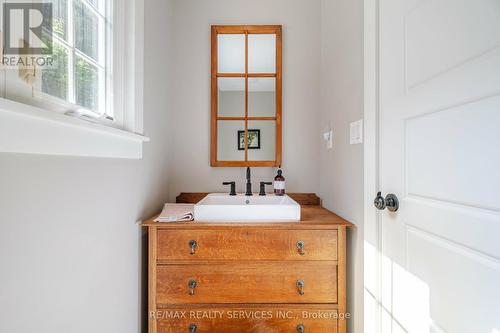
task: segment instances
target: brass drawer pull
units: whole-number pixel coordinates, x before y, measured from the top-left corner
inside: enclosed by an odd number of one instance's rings
[[[303,241],[298,241],[296,244],[296,246],[300,255],[302,256],[305,255],[305,242]]]
[[[194,280],[190,280],[188,283],[189,292],[189,296],[190,294],[191,296],[195,294],[195,289],[197,286],[197,282]]]
[[[297,283],[296,284],[298,289],[299,295],[304,295],[304,286],[305,284],[303,280],[297,280]]]
[[[305,331],[305,326],[302,324],[298,324],[296,328],[298,333],[304,333]]]
[[[189,331],[190,333],[194,333],[197,332],[197,325],[195,324],[190,324],[189,327]]]
[[[197,243],[195,240],[191,240],[189,241],[190,253],[191,255],[195,255],[198,244]]]

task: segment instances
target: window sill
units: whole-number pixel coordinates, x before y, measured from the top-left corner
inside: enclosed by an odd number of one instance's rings
[[[142,146],[143,142],[149,142],[149,138],[138,134],[73,117],[24,104],[0,98],[0,152],[55,155],[142,159]]]

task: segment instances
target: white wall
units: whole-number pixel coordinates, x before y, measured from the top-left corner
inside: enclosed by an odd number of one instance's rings
[[[171,90],[164,78],[173,75],[164,63],[169,51],[169,0],[146,0],[145,107],[145,134],[151,137],[151,143],[145,144],[143,160],[123,160],[4,154],[0,154],[0,332],[31,333],[139,332],[143,328],[144,292],[143,255],[142,251],[143,233],[135,222],[159,210],[168,195],[167,166],[168,119],[169,97],[165,92]]]
[[[334,133],[334,142],[332,151],[322,147],[320,158],[320,180],[319,195],[323,200],[323,205],[356,225],[348,234],[348,310],[353,314],[353,318],[348,324],[351,332],[363,332],[363,145],[349,145],[349,123],[363,118],[363,0],[322,0],[322,48],[321,71],[321,130],[326,132],[330,123]]]
[[[318,192],[319,117],[320,0],[254,0],[250,1],[240,0],[174,0],[175,50],[176,75],[173,79],[175,83],[173,156],[169,189],[171,201],[180,192],[213,191],[226,191],[221,182],[227,180],[237,180],[237,191],[243,191],[245,173],[243,168],[210,168],[210,24],[283,24],[283,165],[288,191]],[[273,180],[276,171],[271,168],[254,168],[252,176],[254,180],[254,189],[258,190],[258,180]]]

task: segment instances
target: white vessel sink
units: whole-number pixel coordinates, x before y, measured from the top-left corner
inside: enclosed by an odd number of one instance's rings
[[[227,194],[213,193],[208,195],[194,206],[194,217],[196,221],[205,222],[240,222],[244,221],[251,222],[296,222],[300,221],[300,205],[288,196],[278,196],[272,195],[260,196],[256,194],[252,196],[247,196],[240,194],[233,196]]]

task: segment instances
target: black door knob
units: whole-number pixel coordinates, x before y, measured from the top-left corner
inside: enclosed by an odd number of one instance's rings
[[[385,210],[386,206],[389,211],[394,212],[398,210],[399,206],[399,201],[396,195],[392,194],[388,194],[385,198],[381,195],[381,192],[378,192],[376,197],[374,200],[374,205],[377,209],[381,210]]]
[[[376,198],[374,200],[374,205],[377,209],[381,210],[385,209],[386,206],[384,197],[381,194],[381,192],[378,192]]]

